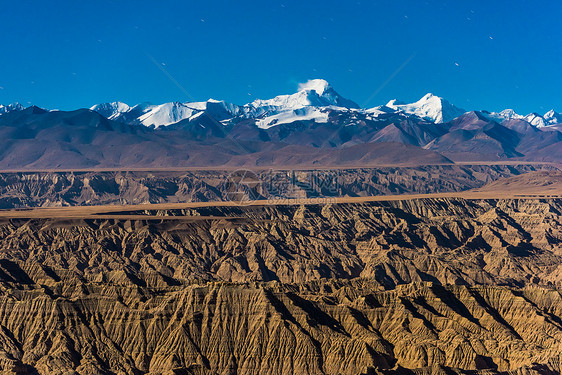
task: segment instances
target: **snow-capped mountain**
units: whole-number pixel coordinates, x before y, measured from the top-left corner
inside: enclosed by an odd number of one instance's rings
[[[130,106],[122,102],[113,102],[111,103],[104,103],[96,105],[90,108],[91,110],[99,113],[108,119],[113,120],[117,119],[121,115],[131,110]]]
[[[133,107],[121,102],[113,102],[99,104],[92,107],[90,109],[99,113],[108,119],[126,123],[136,123],[148,126],[153,126],[158,127],[173,124],[190,117],[204,109],[204,105],[200,103],[188,103],[172,102],[159,105],[140,104]]]
[[[156,105],[144,103],[133,106],[120,102],[98,104],[89,110],[49,111],[34,107],[23,109],[21,105],[1,106],[0,131],[6,137],[0,139],[4,148],[12,150],[0,162],[7,166],[30,165],[47,168],[63,165],[89,167],[96,165],[148,165],[167,166],[188,165],[198,166],[225,165],[230,162],[234,165],[292,165],[295,161],[315,164],[310,155],[312,149],[320,155],[336,151],[334,164],[353,165],[358,161],[370,160],[366,155],[376,151],[376,155],[394,152],[388,161],[397,162],[402,157],[415,163],[428,159],[432,162],[502,160],[562,161],[562,134],[561,115],[552,110],[541,116],[535,113],[523,117],[511,109],[493,113],[482,111],[466,112],[440,97],[430,94],[413,103],[405,103],[393,100],[384,105],[366,109],[358,108],[357,104],[341,96],[325,80],[312,80],[300,85],[295,93],[239,105],[211,99],[200,102],[173,102]],[[33,149],[42,150],[47,148],[53,151],[30,153]]]
[[[532,125],[538,128],[546,127],[547,126],[557,124],[562,124],[562,115],[558,113],[553,110],[549,110],[544,116],[536,113],[532,113],[524,117],[524,120],[528,122]]]
[[[271,113],[299,109],[310,106],[319,107],[334,106],[348,108],[360,108],[357,104],[339,95],[327,81],[320,79],[315,79],[299,85],[298,90],[295,94],[277,96],[271,99],[263,100],[259,99],[243,106],[244,111],[248,114],[254,117],[260,116],[265,113]]]
[[[553,110],[548,111],[545,115],[541,116],[540,114],[534,112],[529,114],[525,116],[518,114],[512,109],[506,109],[498,113],[494,112],[490,113],[483,111],[483,113],[489,118],[501,122],[505,120],[519,119],[523,120],[536,127],[539,128],[545,127],[551,125],[558,124],[562,123],[562,115]]]
[[[217,121],[224,121],[237,117],[255,119],[258,126],[264,128],[279,124],[301,120],[313,120],[319,122],[327,122],[327,110],[321,108],[331,106],[345,108],[360,108],[357,104],[339,95],[326,80],[316,79],[299,85],[299,89],[295,94],[278,96],[268,100],[256,100],[241,107],[227,102],[210,99],[205,102],[173,102],[156,105],[143,104],[132,107],[121,102],[106,103],[95,105],[89,109],[99,113],[109,119],[131,124],[141,124],[147,126],[166,126],[198,117],[204,112]]]
[[[560,114],[553,110],[549,110],[543,117],[546,123],[546,124],[551,125],[558,124],[562,124],[562,114]]]
[[[527,114],[524,118],[525,121],[538,128],[546,126],[546,122],[542,116],[536,113]]]
[[[89,109],[97,112],[107,119],[130,125],[142,125],[156,128],[176,124],[180,122],[197,124],[210,121],[228,126],[244,121],[250,124],[255,124],[258,128],[267,129],[278,125],[304,122],[322,124],[336,122],[340,124],[355,125],[370,121],[377,121],[385,118],[391,121],[401,121],[407,118],[422,119],[426,122],[438,124],[448,122],[462,115],[465,111],[440,97],[429,93],[414,103],[406,103],[393,99],[386,104],[363,110],[354,102],[341,96],[328,82],[322,79],[313,79],[299,85],[297,91],[292,94],[276,96],[270,99],[258,99],[243,105],[239,105],[211,99],[199,102],[172,102],[155,105],[148,103],[143,103],[132,106],[122,102],[103,103],[95,105]],[[562,124],[562,115],[552,110],[542,116],[535,113],[524,116],[517,113],[512,109],[506,109],[500,112],[479,111],[478,113],[490,121],[501,123],[515,119],[525,121],[537,128]],[[25,108],[20,104],[16,103],[4,106],[0,104],[0,115],[14,111],[20,111]]]
[[[388,102],[385,106],[395,110],[403,112],[410,115],[414,115],[429,121],[437,123],[442,123],[450,121],[466,112],[466,111],[453,105],[446,100],[430,93],[428,93],[415,103],[404,103],[395,99]]]
[[[188,103],[172,102],[160,105],[148,107],[145,112],[138,119],[140,123],[146,126],[153,126],[157,127],[170,125],[189,118],[204,110],[204,103]]]
[[[328,123],[331,113],[343,114],[350,119],[360,117],[367,120],[374,120],[383,115],[413,116],[436,124],[449,122],[467,112],[443,98],[429,93],[414,103],[405,103],[395,99],[383,105],[363,110],[354,102],[341,96],[328,82],[322,79],[313,79],[299,85],[295,94],[280,95],[270,99],[258,99],[240,106],[222,101],[210,99],[205,102],[173,102],[156,105],[145,103],[133,106],[120,102],[105,103],[96,105],[90,108],[109,119],[132,125],[141,125],[158,127],[172,125],[184,120],[191,121],[195,120],[205,113],[208,118],[225,124],[229,124],[244,120],[254,120],[258,128],[265,129],[278,125],[306,121],[318,123]],[[536,127],[541,127],[562,123],[562,115],[552,110],[542,116],[536,113],[523,116],[510,109],[499,112],[480,111],[484,117],[500,123],[506,120],[521,119]]]
[[[271,99],[263,100],[259,99],[245,105],[241,108],[245,116],[249,118],[255,118],[257,126],[264,129],[277,125],[299,121],[305,121],[312,120],[318,123],[324,123],[328,122],[328,115],[331,107],[343,110],[358,109],[359,107],[356,103],[339,95],[327,81],[320,79],[314,79],[300,84],[296,93],[289,95],[283,95],[277,96]]]
[[[512,109],[506,109],[500,112],[499,113],[500,117],[510,120],[511,119],[521,119],[525,117],[523,116],[518,114]]]
[[[19,103],[11,103],[13,104],[4,105],[0,105],[0,115],[14,111],[20,111],[24,109],[23,105],[22,105]]]
[[[237,115],[239,111],[239,107],[235,105],[221,101],[210,99],[205,102],[171,102],[158,105],[140,104],[133,107],[121,102],[105,103],[96,105],[90,108],[108,119],[131,124],[139,124],[156,127],[165,126],[177,123],[183,120],[188,120],[201,115],[202,113],[207,112],[220,121]]]
[[[506,109],[499,112],[492,112],[490,113],[486,111],[483,111],[486,116],[492,119],[500,122],[505,120],[518,119],[523,119],[525,116],[520,115],[517,113],[512,109]]]

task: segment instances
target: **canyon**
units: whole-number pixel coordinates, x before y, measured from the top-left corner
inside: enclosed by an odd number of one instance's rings
[[[562,198],[467,199],[457,196],[349,202],[321,204],[184,204],[184,208],[166,208],[160,205],[77,207],[2,211],[0,226],[0,297],[1,367],[7,373],[240,374],[386,374],[496,373],[549,374],[560,372],[562,337],[561,304],[562,266]],[[532,179],[522,175],[506,179],[519,185]],[[557,172],[535,172],[534,176],[545,174],[558,178]]]

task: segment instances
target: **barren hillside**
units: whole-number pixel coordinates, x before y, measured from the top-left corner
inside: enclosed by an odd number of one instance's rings
[[[82,218],[33,218],[33,212],[19,211],[19,218],[5,216],[1,225],[0,295],[1,363],[4,370],[19,373],[137,373],[338,374],[418,372],[429,373],[517,370],[521,373],[551,374],[560,371],[560,349],[562,345],[561,296],[562,200],[554,199],[463,200],[458,197],[324,205],[194,207],[182,210],[145,210],[87,215]]]

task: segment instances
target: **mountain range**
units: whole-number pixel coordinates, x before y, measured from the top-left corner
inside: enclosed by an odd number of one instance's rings
[[[325,80],[316,79],[300,84],[296,93],[239,105],[212,99],[202,102],[174,102],[155,105],[146,103],[130,106],[122,102],[104,103],[85,109],[70,111],[47,110],[33,106],[26,108],[19,104],[0,106],[0,131],[1,137],[0,169],[35,168],[71,168],[207,166],[323,166],[397,164],[451,163],[457,161],[484,161],[515,160],[549,162],[562,162],[562,115],[552,110],[543,115],[535,113],[523,116],[510,109],[499,112],[466,111],[433,94],[427,94],[412,104],[393,99],[385,105],[364,109],[352,101],[343,97]]]
[[[170,125],[205,112],[223,121],[244,118],[254,118],[258,127],[265,128],[282,123],[288,123],[304,119],[313,119],[317,122],[323,122],[326,116],[320,114],[319,108],[328,107],[332,110],[351,110],[355,112],[375,116],[382,114],[395,113],[416,117],[435,123],[449,122],[467,112],[444,99],[430,93],[413,103],[405,103],[395,99],[391,100],[385,105],[363,110],[354,102],[339,95],[327,81],[320,79],[315,79],[299,85],[298,91],[290,95],[280,95],[268,100],[258,99],[250,103],[240,106],[222,101],[210,99],[206,102],[172,102],[159,105],[141,104],[132,107],[122,102],[104,103],[95,105],[89,109],[99,113],[109,119],[131,124],[139,124],[158,127]],[[562,123],[562,115],[550,109],[543,117],[535,112],[525,116],[517,114],[513,109],[507,109],[498,113],[482,111],[482,113],[499,122],[512,119],[522,119],[537,127],[543,127]]]

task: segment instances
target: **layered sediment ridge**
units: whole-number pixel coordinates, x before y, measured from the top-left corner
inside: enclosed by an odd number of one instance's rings
[[[469,200],[458,198],[436,198],[346,204],[197,207],[180,210],[153,210],[113,213],[96,220],[95,215],[82,219],[51,218],[5,219],[0,225],[0,255],[7,261],[30,267],[34,264],[49,268],[48,274],[91,281],[121,279],[153,287],[217,280],[233,282],[260,281],[278,281],[284,283],[296,283],[328,278],[373,278],[385,288],[411,282],[429,281],[444,284],[560,287],[562,282],[562,226],[561,221],[562,199],[533,199]]]
[[[112,284],[83,283],[71,286],[58,283],[49,287],[36,285],[4,291],[0,297],[1,363],[4,371],[53,374],[74,371],[78,373],[162,373],[321,374],[416,373],[464,373],[468,371],[487,373],[515,370],[521,373],[555,373],[560,371],[560,354],[562,342],[561,297],[558,291],[536,288],[514,289],[493,287],[442,286],[432,283],[412,283],[384,292],[370,281],[357,279],[352,281],[325,280],[311,283],[285,285],[277,283],[210,283],[166,290],[129,287]]]
[[[455,373],[515,371],[522,374],[559,373],[562,348],[562,298],[559,291],[562,281],[562,231],[560,199],[463,200],[458,197],[347,204],[287,206],[210,207],[113,213],[102,218],[3,218],[0,224],[0,366],[5,373],[107,373],[284,374]]]
[[[395,167],[300,170],[266,168],[262,170],[240,170],[142,171],[73,171],[41,172],[0,172],[0,209],[87,205],[164,203],[222,201],[236,200],[242,195],[251,199],[270,199],[336,197],[349,196],[353,197],[398,194],[457,192],[480,187],[492,181],[529,172],[541,170],[558,170],[557,166],[544,164],[516,164],[512,165],[433,165],[417,167]],[[245,184],[243,180],[251,180],[257,183]]]

